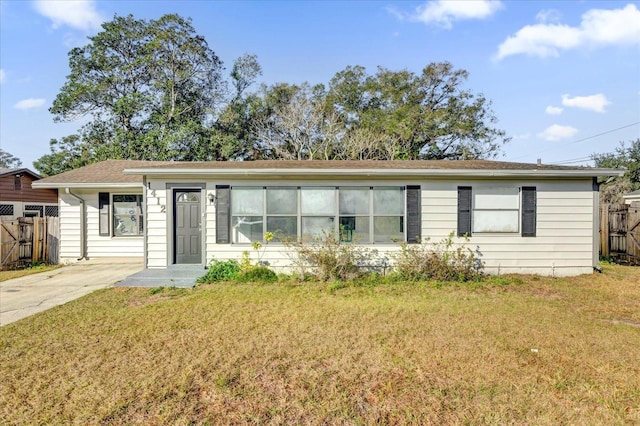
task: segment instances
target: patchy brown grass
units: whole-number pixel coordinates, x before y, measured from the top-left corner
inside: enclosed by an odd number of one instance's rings
[[[395,284],[337,289],[315,284],[289,285],[214,284],[191,290],[106,289],[35,316],[0,328],[0,424],[295,424],[632,424],[640,421],[640,268],[605,265],[605,273],[564,279],[519,276],[496,278],[472,285]]]
[[[0,271],[0,282],[6,281],[12,279],[30,275],[39,273],[46,272],[57,269],[62,265],[46,265],[38,265],[27,267],[23,269],[14,270]]]

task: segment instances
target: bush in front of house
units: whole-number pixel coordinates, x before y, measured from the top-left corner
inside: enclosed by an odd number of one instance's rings
[[[258,283],[272,283],[278,281],[277,275],[274,271],[269,268],[265,266],[251,266],[247,268],[240,271],[236,278],[237,281],[247,283],[251,282]]]
[[[241,271],[240,264],[235,260],[229,260],[223,261],[216,259],[212,259],[209,264],[207,272],[204,276],[198,279],[198,283],[208,283],[224,281],[231,281],[236,279]]]
[[[455,244],[453,240],[453,232],[447,238],[435,243],[428,242],[417,244],[402,243],[400,251],[392,255],[394,262],[394,274],[398,279],[406,281],[436,280],[441,281],[457,281],[461,282],[477,280],[483,276],[484,265],[480,258],[481,254],[478,249],[472,250],[462,244]]]
[[[298,269],[301,276],[306,277],[310,273],[318,279],[324,281],[334,281],[338,280],[351,281],[368,274],[378,254],[377,250],[347,243],[341,243],[337,234],[325,232],[322,236],[310,239],[303,239],[302,241],[285,243],[289,248],[293,249],[292,261]]]

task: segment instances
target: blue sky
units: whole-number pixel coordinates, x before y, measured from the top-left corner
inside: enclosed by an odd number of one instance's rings
[[[491,99],[500,128],[513,138],[499,159],[509,161],[578,164],[587,164],[591,153],[613,151],[620,142],[640,138],[640,2],[596,1],[539,2],[535,1],[279,1],[52,1],[0,0],[0,147],[23,160],[23,166],[32,167],[32,161],[49,152],[49,140],[74,133],[80,123],[54,123],[48,109],[68,75],[67,52],[73,47],[87,44],[87,37],[98,33],[101,24],[117,15],[133,14],[136,18],[155,19],[169,12],[192,18],[196,32],[204,37],[229,70],[234,60],[245,53],[256,54],[264,71],[260,82],[327,83],[334,74],[350,65],[363,65],[372,74],[378,65],[393,70],[407,69],[418,73],[430,62],[447,61],[471,73],[466,87]]]

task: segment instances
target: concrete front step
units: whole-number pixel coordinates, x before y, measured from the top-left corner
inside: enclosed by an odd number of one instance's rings
[[[206,271],[202,265],[173,265],[165,269],[146,269],[134,274],[115,284],[114,286],[127,287],[175,287],[190,288],[195,286],[198,278],[205,275]]]

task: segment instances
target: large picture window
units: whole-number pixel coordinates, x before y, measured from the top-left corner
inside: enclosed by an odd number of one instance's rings
[[[405,240],[405,214],[406,209],[405,188],[397,186],[373,187],[350,187],[237,187],[231,188],[231,227],[233,243],[247,243],[263,240],[265,231],[272,233],[276,241],[293,240],[304,238],[320,238],[328,234],[337,235],[342,243],[389,243]]]
[[[113,237],[137,236],[143,234],[143,222],[142,195],[112,195],[113,209]]]

